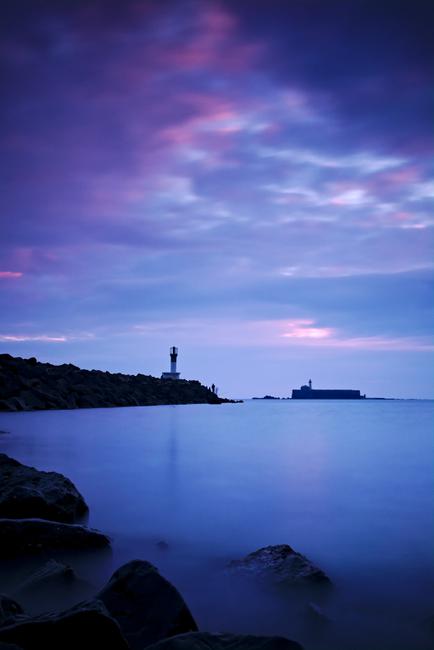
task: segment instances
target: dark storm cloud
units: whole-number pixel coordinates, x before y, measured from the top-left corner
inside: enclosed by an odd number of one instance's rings
[[[433,100],[430,90],[433,78],[434,46],[432,36],[432,26],[434,22],[434,4],[427,0],[397,0],[393,2],[389,0],[299,0],[265,3],[259,0],[250,2],[225,2],[240,18],[240,24],[247,34],[267,40],[270,45],[268,52],[268,71],[279,78],[280,83],[296,84],[307,90],[313,90],[324,111],[338,111],[353,139],[388,146],[400,151],[425,152],[431,148],[430,126],[432,122]]]

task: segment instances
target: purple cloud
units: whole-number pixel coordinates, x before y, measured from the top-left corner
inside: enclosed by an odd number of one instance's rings
[[[432,192],[428,86],[428,3],[418,0],[411,11],[400,4],[392,13],[383,2],[354,2],[350,13],[341,11],[339,2],[248,3],[205,0],[198,2],[77,2],[69,4],[27,0],[19,7],[3,7],[2,60],[5,80],[0,139],[5,158],[0,271],[3,344],[14,351],[19,343],[53,354],[38,346],[61,339],[78,358],[86,358],[91,340],[102,360],[125,335],[143,337],[133,326],[144,323],[154,331],[169,317],[187,345],[195,339],[205,347],[220,327],[226,346],[247,328],[252,345],[320,346],[335,350],[336,355],[367,348],[396,354],[396,368],[404,351],[425,351],[432,317],[428,290],[432,276]],[[284,323],[300,323],[282,335],[279,328]]]

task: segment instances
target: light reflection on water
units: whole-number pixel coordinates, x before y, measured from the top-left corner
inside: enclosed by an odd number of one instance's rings
[[[54,469],[71,477],[90,505],[90,525],[109,533],[114,539],[113,554],[100,563],[76,558],[72,562],[94,583],[101,584],[120,563],[138,557],[151,561],[181,590],[199,623],[204,629],[287,635],[305,644],[307,649],[365,650],[370,649],[419,650],[429,646],[423,620],[434,613],[432,600],[433,480],[432,402],[393,401],[331,402],[252,401],[242,404],[218,406],[203,405],[59,411],[0,415],[0,428],[11,432],[0,436],[0,450],[41,469]],[[287,542],[330,574],[335,586],[327,597],[309,594],[280,594],[237,582],[223,573],[224,563],[265,545]],[[309,601],[321,601],[331,624],[314,626],[305,608]],[[158,541],[168,542],[166,551],[158,547]]]

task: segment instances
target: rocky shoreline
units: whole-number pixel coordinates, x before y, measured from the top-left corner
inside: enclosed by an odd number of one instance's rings
[[[234,401],[219,397],[211,390],[195,380],[163,380],[144,374],[131,375],[93,370],[83,370],[72,364],[56,365],[38,362],[36,358],[25,359],[7,354],[0,354],[0,411],[21,411],[55,409],[98,408],[129,406],[180,404],[220,404]]]
[[[89,552],[98,553],[110,548],[111,541],[108,536],[77,522],[87,510],[85,500],[68,478],[55,472],[43,472],[24,465],[4,454],[0,454],[0,538],[2,542],[2,558],[22,561],[29,557],[41,558],[41,564],[9,594],[0,594],[0,650],[76,649],[80,647],[105,647],[114,650],[251,650],[303,650],[298,643],[282,637],[267,637],[233,634],[217,634],[200,630],[188,606],[176,588],[160,574],[157,568],[145,560],[135,559],[118,568],[103,588],[98,591],[57,558],[59,551]],[[328,577],[305,557],[286,545],[266,547],[228,564],[227,571],[294,588],[301,584],[313,588],[330,584]],[[29,598],[44,602],[48,594],[52,607],[35,616],[26,612],[25,607]],[[67,608],[61,608],[62,597],[66,592],[69,598]],[[85,592],[86,599],[79,598]]]

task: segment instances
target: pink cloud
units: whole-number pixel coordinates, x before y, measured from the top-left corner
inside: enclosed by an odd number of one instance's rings
[[[330,338],[333,334],[333,329],[313,326],[315,325],[315,321],[311,320],[296,320],[288,322],[286,326],[287,330],[281,335],[286,338],[305,339],[312,339],[317,340]]]
[[[74,341],[83,341],[95,339],[95,334],[91,332],[79,332],[77,333],[72,333],[55,335],[45,334],[0,334],[0,341],[7,343],[35,342],[56,343],[64,343]]]
[[[417,167],[413,166],[409,166],[402,169],[391,171],[383,175],[382,179],[383,181],[393,185],[412,184],[420,180],[421,176],[421,172]]]
[[[0,279],[15,279],[23,277],[23,273],[21,272],[3,271],[0,271]]]
[[[217,4],[208,6],[200,15],[199,20],[199,25],[204,31],[226,36],[233,33],[238,24],[236,17],[234,15],[230,14]]]
[[[233,73],[237,71],[244,71],[249,68],[262,50],[262,46],[257,43],[240,43],[237,37],[237,21],[234,16],[216,4],[203,6],[196,17],[192,37],[186,41],[172,46],[168,45],[160,54],[161,64],[172,66],[178,71],[183,71],[187,72],[199,69],[212,69]]]
[[[175,334],[180,344],[209,345],[271,347],[281,347],[281,346],[342,349],[366,351],[433,351],[434,347],[432,341],[425,337],[350,336],[334,328],[318,325],[314,319],[299,319],[259,320],[245,321],[234,319],[179,319],[171,321],[159,321],[133,325],[132,329],[137,335],[147,337],[154,342],[159,338],[165,341]]]
[[[55,343],[62,342],[67,342],[69,339],[65,336],[59,336],[57,337],[45,335],[37,335],[33,336],[29,335],[4,335],[0,334],[0,341],[7,342],[55,342]]]
[[[299,319],[292,321],[279,321],[269,322],[268,326],[274,334],[292,345],[299,345],[313,347],[335,348],[359,350],[398,351],[427,351],[434,350],[434,343],[426,337],[395,337],[373,336],[355,337],[349,336],[342,332],[330,327],[319,327],[314,320],[306,319]]]
[[[189,93],[177,96],[179,104],[186,107],[191,117],[161,130],[159,134],[161,141],[173,146],[191,145],[198,142],[205,134],[216,133],[223,133],[240,129],[240,125],[245,119],[243,113],[232,104],[227,98],[215,95],[196,93]]]
[[[59,269],[59,265],[62,261],[61,257],[58,252],[52,247],[47,246],[43,247],[39,246],[24,246],[18,245],[10,248],[5,257],[4,263],[10,268],[18,268],[22,270],[18,271],[4,271],[0,272],[0,279],[18,279],[30,274],[32,275],[44,272],[51,272]]]
[[[170,322],[164,322],[140,324],[133,326],[134,331],[146,335],[154,336],[159,332],[166,335],[168,331],[176,331],[179,337],[199,343],[211,342],[216,344],[231,345],[280,346],[286,341],[301,345],[308,344],[331,338],[335,331],[331,328],[318,326],[313,319],[273,320],[261,320],[245,321],[234,319],[227,319],[199,320],[189,319]]]
[[[402,221],[406,221],[410,220],[414,217],[411,213],[404,211],[400,211],[393,213],[390,215],[394,220],[402,222]]]

